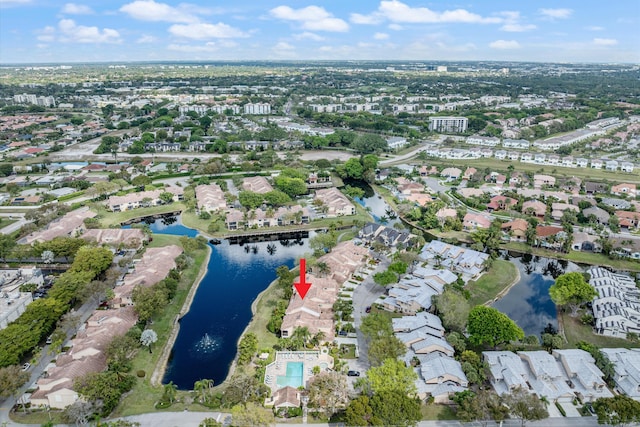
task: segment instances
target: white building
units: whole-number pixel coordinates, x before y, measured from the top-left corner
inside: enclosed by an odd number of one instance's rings
[[[271,113],[271,107],[269,103],[249,103],[244,105],[244,114],[259,115],[267,115]]]
[[[468,127],[468,119],[465,117],[458,117],[443,116],[439,117],[429,117],[429,130],[438,132],[447,133],[462,133],[466,131]]]

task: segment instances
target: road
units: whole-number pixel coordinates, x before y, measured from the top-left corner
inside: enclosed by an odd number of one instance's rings
[[[377,265],[375,270],[368,275],[363,282],[355,288],[353,296],[353,307],[354,325],[357,331],[358,349],[358,359],[354,360],[349,360],[349,369],[359,371],[363,373],[370,367],[367,355],[368,351],[368,343],[360,331],[361,318],[366,315],[366,308],[372,305],[377,298],[384,293],[385,288],[375,283],[372,276],[376,273],[385,271],[390,263],[390,260],[385,256],[379,256],[381,262]]]
[[[25,214],[23,213],[4,213],[0,211],[0,216],[3,217],[16,220],[17,221],[0,229],[0,234],[10,234],[16,231],[26,224],[30,222],[24,218]]]

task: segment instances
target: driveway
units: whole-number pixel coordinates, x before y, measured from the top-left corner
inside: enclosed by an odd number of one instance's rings
[[[360,326],[362,318],[366,313],[366,308],[371,305],[375,300],[385,292],[385,288],[377,284],[373,280],[373,274],[380,272],[385,271],[391,262],[385,255],[378,256],[381,260],[374,271],[369,274],[355,289],[353,294],[354,324],[357,332],[358,348],[359,353],[357,369],[363,372],[367,370],[369,366],[367,354],[368,352],[368,344],[360,331]]]

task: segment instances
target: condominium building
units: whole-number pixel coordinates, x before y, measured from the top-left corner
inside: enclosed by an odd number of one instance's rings
[[[468,126],[468,119],[464,117],[446,117],[433,117],[429,118],[429,130],[432,131],[448,133],[461,133],[466,131]]]

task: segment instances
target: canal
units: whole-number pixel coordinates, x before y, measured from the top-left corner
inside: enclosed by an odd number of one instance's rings
[[[168,363],[163,382],[173,381],[180,389],[192,389],[195,381],[202,379],[212,379],[216,385],[225,380],[237,350],[237,343],[242,333],[252,318],[251,305],[255,298],[276,278],[275,269],[281,265],[293,266],[296,258],[310,251],[307,238],[298,240],[250,243],[242,245],[232,245],[224,239],[219,245],[211,245],[212,252],[208,266],[208,271],[198,288],[189,311],[180,321],[180,329]],[[197,231],[184,226],[175,218],[165,218],[148,224],[154,233],[195,236]]]
[[[505,296],[492,304],[492,306],[507,315],[521,327],[526,335],[533,335],[540,336],[547,325],[551,324],[556,331],[558,326],[557,320],[556,307],[549,295],[549,288],[554,284],[554,279],[565,272],[582,271],[578,265],[562,260],[558,260],[535,256],[529,254],[515,255],[504,252],[502,256],[517,267],[520,273],[520,280],[508,292]]]

